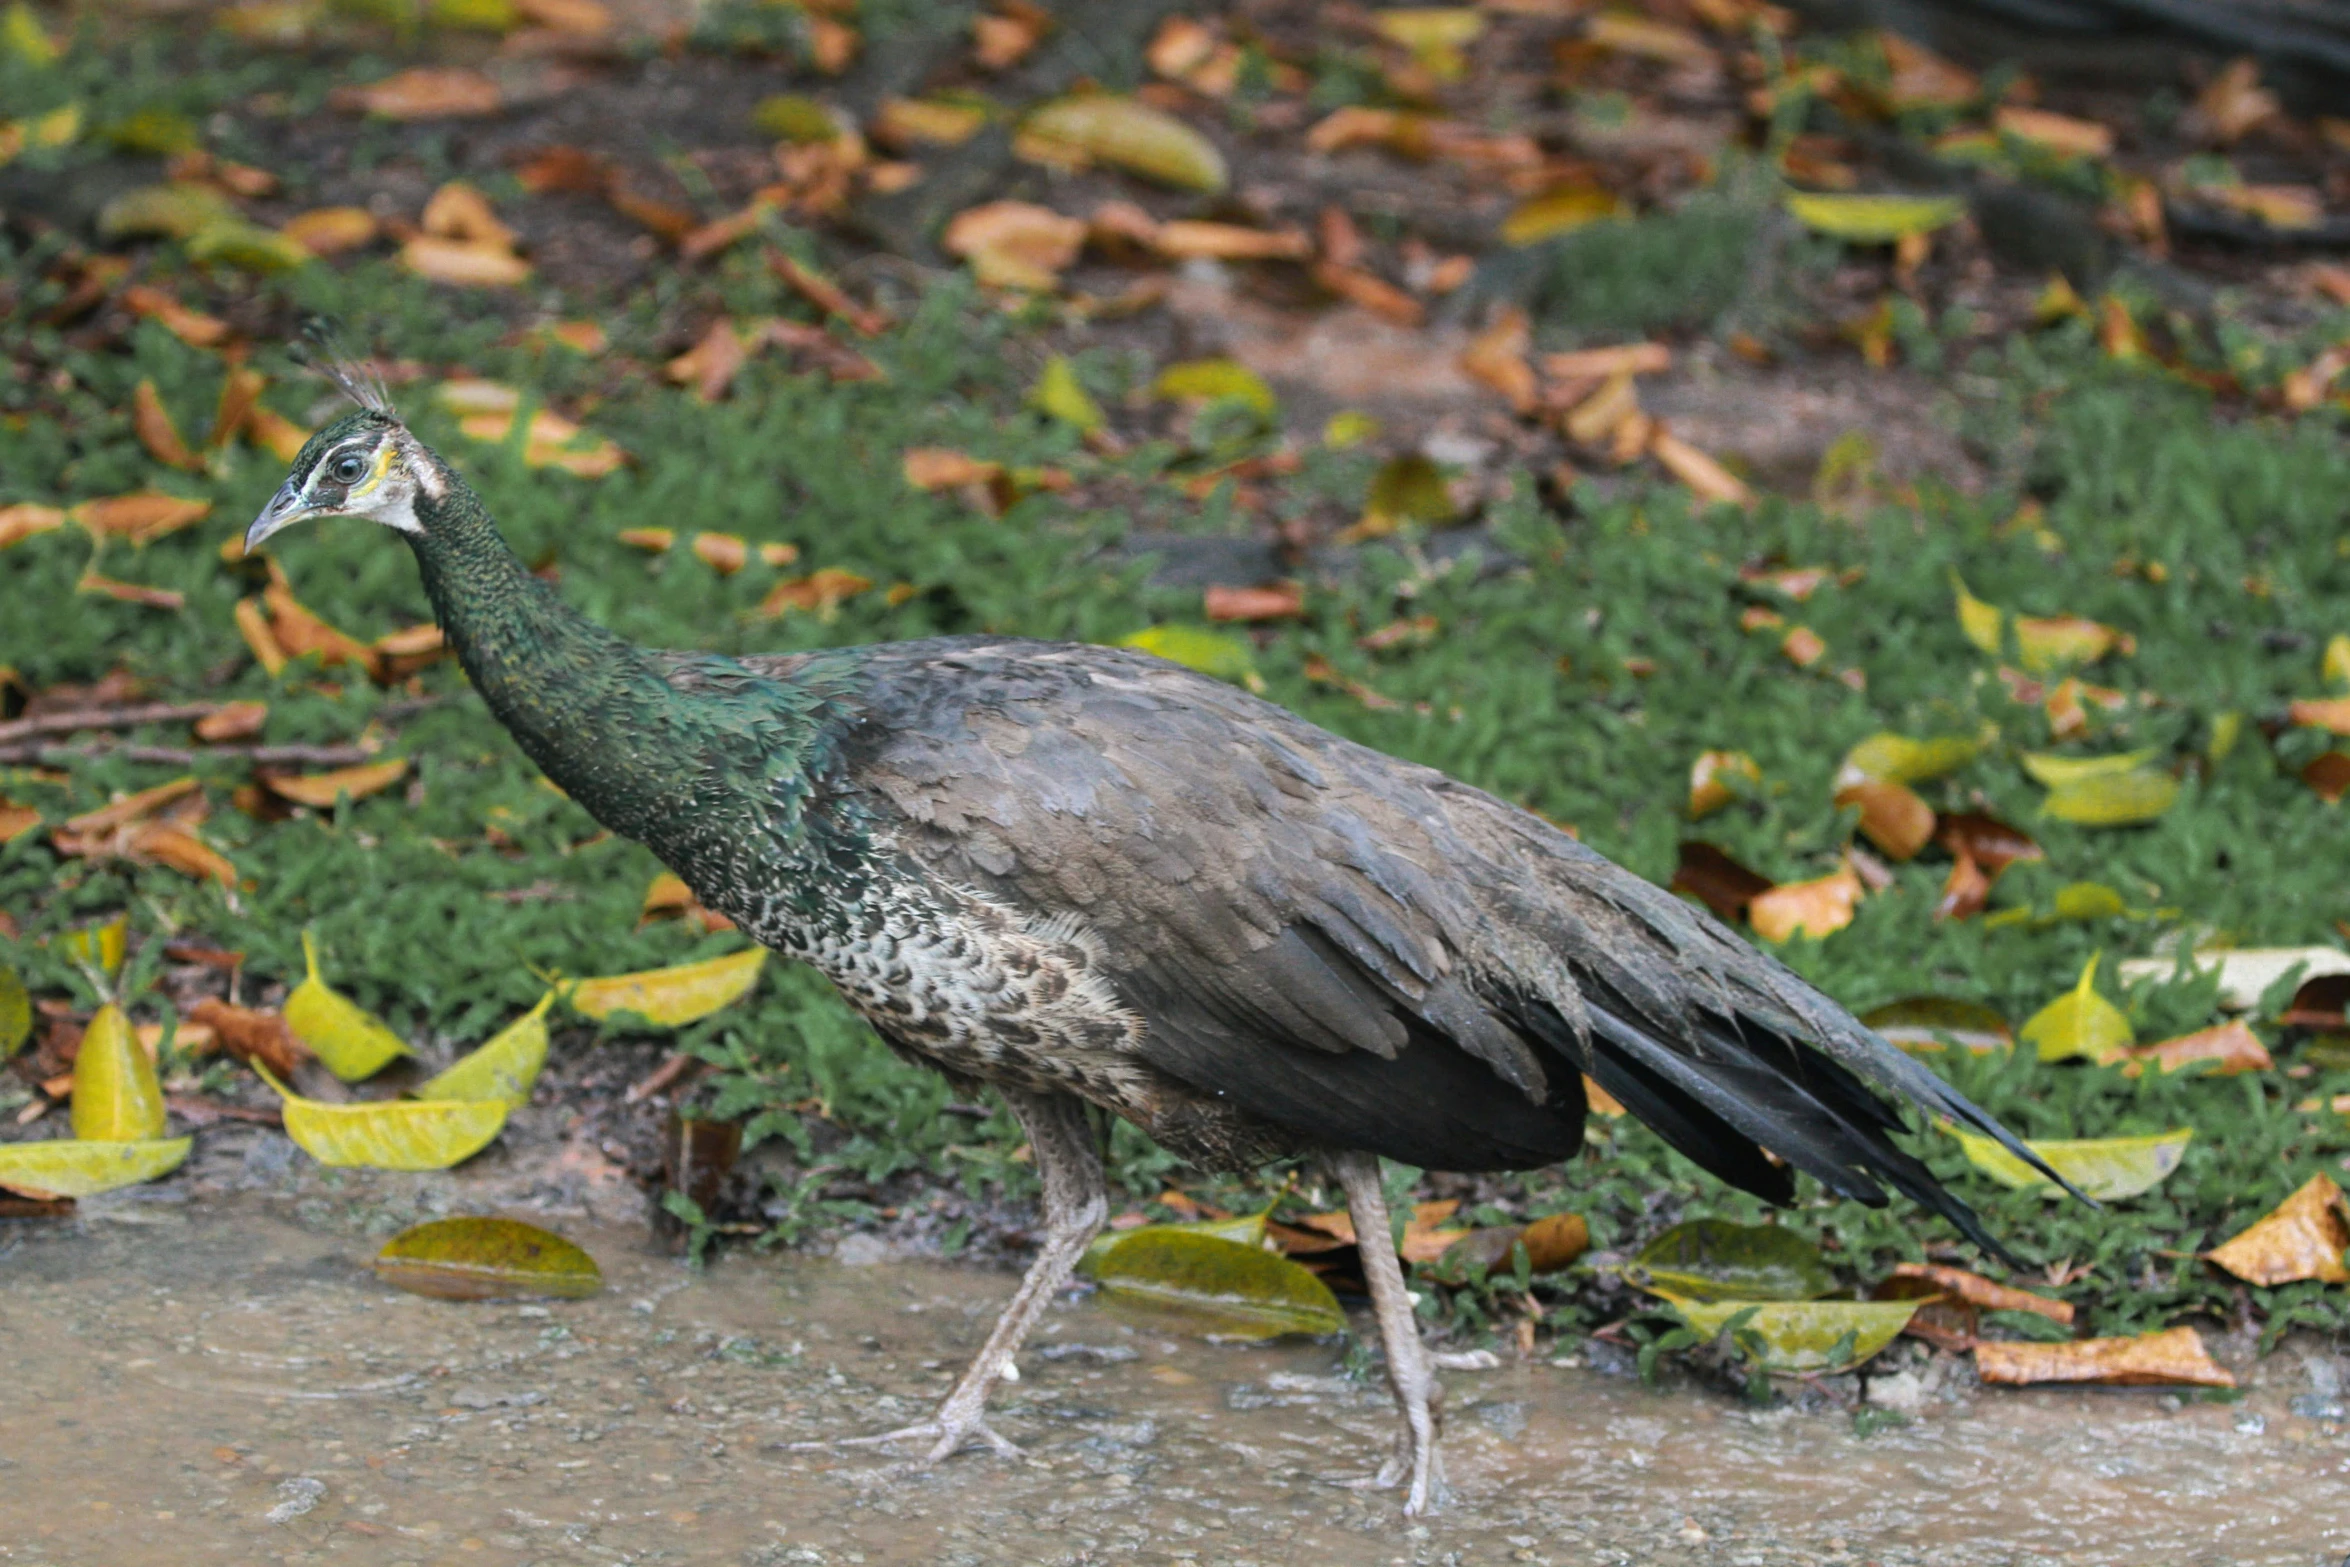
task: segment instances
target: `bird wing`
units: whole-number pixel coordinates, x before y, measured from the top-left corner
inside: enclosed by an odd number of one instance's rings
[[[899,851],[931,875],[1089,930],[1121,996],[1145,1016],[1144,1057],[1178,1080],[1312,1140],[1441,1168],[1530,1167],[1563,1158],[1579,1141],[1585,1072],[1688,1155],[1731,1182],[1784,1202],[1793,1189],[1784,1161],[1861,1200],[1883,1202],[1882,1181],[1944,1212],[1989,1246],[1973,1216],[1884,1135],[1902,1122],[1868,1084],[2019,1146],[1989,1116],[1708,915],[1616,866],[1542,820],[1436,772],[1345,741],[1234,687],[1149,656],[1093,646],[951,638],[866,649],[860,720],[841,742],[843,784],[894,824]]]

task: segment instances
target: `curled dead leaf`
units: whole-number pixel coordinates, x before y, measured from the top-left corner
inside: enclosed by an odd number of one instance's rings
[[[2243,1020],[2236,1019],[2220,1025],[2129,1050],[2123,1070],[2129,1076],[2139,1075],[2150,1062],[2166,1073],[2193,1068],[2207,1068],[2222,1076],[2272,1068],[2274,1063],[2269,1051]]]
[[[1261,586],[1211,585],[1204,590],[1203,609],[1208,620],[1252,622],[1296,618],[1304,614],[1304,591],[1301,583],[1286,582]]]
[[[1820,940],[1851,923],[1864,890],[1858,874],[1849,860],[1832,874],[1806,881],[1776,886],[1754,897],[1747,909],[1748,924],[1765,940],[1778,943],[1802,936]]]
[[[2329,1283],[2350,1283],[2350,1266],[2346,1266],[2345,1252],[2350,1249],[2350,1203],[2330,1176],[2318,1173],[2271,1212],[2206,1255],[2207,1259],[2252,1284],[2269,1286],[2314,1279]]]
[[[88,501],[74,507],[68,515],[90,533],[102,537],[123,539],[140,546],[187,527],[209,515],[212,503],[159,493],[145,492]]]
[[[1687,839],[1680,844],[1677,866],[1669,885],[1671,890],[1694,898],[1727,923],[1739,919],[1755,898],[1771,890],[1772,883],[1710,843]]]
[[[1075,260],[1087,232],[1084,222],[1027,202],[997,201],[963,211],[948,223],[941,240],[948,252],[968,260],[982,284],[1045,292],[1057,285],[1059,273]]]
[[[321,810],[332,809],[339,799],[346,796],[355,802],[388,788],[406,774],[409,763],[401,757],[384,761],[304,775],[263,774],[262,781],[271,792],[293,802]]]
[[[423,67],[402,71],[372,83],[336,89],[328,98],[332,106],[399,121],[482,116],[497,112],[503,96],[496,82],[481,72],[465,68]]]
[[[336,206],[305,211],[288,220],[279,231],[289,240],[318,258],[329,258],[358,248],[372,241],[381,229],[374,215],[364,208],[352,206]]]
[[[1691,768],[1687,811],[1692,820],[1700,819],[1731,804],[1739,793],[1728,780],[1736,780],[1745,785],[1760,784],[1761,770],[1751,755],[1741,751],[1710,750],[1700,754]]]
[[[2081,1340],[2061,1343],[1985,1342],[1976,1345],[1976,1368],[1983,1382],[2009,1385],[2054,1382],[2142,1385],[2180,1384],[2219,1387],[2235,1387],[2236,1379],[2210,1358],[2195,1328],[2184,1326],[2134,1337]]]
[[[1935,837],[1936,813],[1922,798],[1903,784],[1882,780],[1870,779],[1847,785],[1836,792],[1833,802],[1839,807],[1857,807],[1860,831],[1892,860],[1908,861]]]
[[[531,265],[504,248],[479,242],[450,240],[420,234],[404,243],[400,255],[401,263],[411,271],[431,281],[462,287],[512,287],[529,279]]]

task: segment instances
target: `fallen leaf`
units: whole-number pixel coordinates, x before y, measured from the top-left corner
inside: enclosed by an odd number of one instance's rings
[[[1060,421],[1088,433],[1101,429],[1106,421],[1101,409],[1079,380],[1073,363],[1064,355],[1055,354],[1050,357],[1028,397],[1029,405]]]
[[[298,1097],[265,1069],[257,1066],[255,1071],[280,1095],[285,1133],[323,1166],[424,1172],[450,1168],[486,1147],[503,1128],[509,1111],[502,1101],[388,1101],[330,1104]]]
[[[1684,840],[1679,846],[1677,866],[1669,885],[1671,890],[1694,898],[1727,923],[1741,918],[1754,899],[1770,891],[1773,885],[1768,879],[1742,865],[1716,846],[1696,840]]]
[[[11,1059],[31,1034],[33,1011],[30,995],[21,975],[13,965],[0,962],[0,1063]]]
[[[871,579],[839,568],[825,567],[803,577],[778,583],[761,602],[758,613],[771,618],[794,610],[829,617],[839,604],[870,589],[874,585]]]
[[[2328,1176],[2318,1173],[2265,1216],[2206,1255],[2207,1259],[2247,1282],[2265,1287],[2312,1279],[2330,1283],[2350,1283],[2350,1265],[2346,1265],[2345,1251],[2350,1249],[2350,1207],[2338,1185]]]
[[[476,70],[447,67],[422,67],[405,70],[366,85],[337,88],[328,96],[331,106],[399,121],[482,116],[497,112],[503,98],[496,81]]]
[[[1672,363],[1672,351],[1666,343],[1644,342],[1550,354],[1543,359],[1543,372],[1553,380],[1568,383],[1623,375],[1658,374],[1669,370]]]
[[[1254,1340],[1294,1333],[1318,1336],[1344,1331],[1346,1319],[1325,1284],[1298,1263],[1257,1246],[1188,1228],[1154,1226],[1123,1232],[1094,1259],[1094,1281],[1110,1297],[1165,1312],[1211,1336]]]
[[[284,238],[316,257],[325,259],[354,250],[373,241],[380,232],[381,225],[367,209],[350,206],[336,206],[305,211],[288,220],[279,231]]]
[[[2081,1340],[2061,1343],[1983,1342],[1975,1348],[1976,1369],[1983,1382],[2009,1385],[2054,1382],[2142,1385],[2181,1384],[2220,1387],[2235,1387],[2235,1377],[2210,1359],[2195,1328],[2184,1326],[2134,1337]]]
[[[2013,622],[2021,664],[2027,673],[2044,674],[2076,664],[2092,663],[2115,651],[2126,656],[2135,652],[2135,639],[2113,627],[2078,616],[2052,617],[2016,617]]]
[[[122,602],[175,611],[184,607],[185,595],[178,590],[161,588],[124,581],[86,570],[76,583],[76,592],[106,596]]]
[[[1255,676],[1252,646],[1241,638],[1202,627],[1174,623],[1148,627],[1123,637],[1116,645],[1148,653],[1219,679],[1245,683]]]
[[[1664,468],[1701,500],[1709,503],[1745,506],[1752,504],[1754,497],[1749,488],[1713,457],[1663,430],[1660,425],[1650,437],[1648,450]]]
[[[2110,157],[2114,146],[2114,132],[2106,125],[2031,107],[2010,104],[1999,107],[1992,116],[1995,128],[2002,134],[2020,139],[2062,156],[2099,160]]]
[[[1747,1226],[1713,1218],[1678,1223],[1647,1243],[1624,1268],[1624,1279],[1638,1288],[1670,1297],[1677,1303],[1805,1301],[1829,1294],[1837,1285],[1817,1246],[1791,1228],[1773,1224]]]
[[[2101,955],[2091,955],[2074,988],[2049,1003],[2024,1024],[2018,1035],[2023,1043],[2034,1046],[2041,1061],[2052,1062],[2081,1056],[2101,1065],[2119,1059],[2134,1042],[2135,1036],[2126,1014],[2097,992],[2093,981]]]
[[[2089,827],[2116,827],[2142,824],[2161,817],[2177,802],[2180,792],[2179,780],[2169,773],[2148,768],[2134,771],[2096,773],[2056,787],[2042,800],[2041,811],[2045,816]]]
[[[2018,1311],[2036,1315],[2061,1325],[2071,1326],[2077,1313],[2073,1304],[2000,1284],[1975,1273],[1951,1266],[1931,1263],[1903,1262],[1894,1265],[1893,1278],[1916,1281],[1982,1311]]]
[[[2248,1011],[2258,1006],[2263,995],[2298,970],[2304,983],[2325,976],[2350,974],[2350,953],[2329,946],[2284,948],[2224,948],[2195,950],[2185,960],[2192,973],[2217,974],[2219,985],[2218,1005],[2226,1011]],[[2177,970],[2178,958],[2167,956],[2125,960],[2118,969],[2124,984],[2166,980]]]
[[[2027,834],[1990,815],[1972,812],[1957,812],[1938,815],[1934,840],[1949,853],[1968,857],[1987,875],[1994,878],[2011,863],[2045,860],[2045,850]]]
[[[371,1076],[399,1057],[413,1053],[383,1022],[326,984],[321,976],[314,937],[306,929],[301,938],[308,974],[287,998],[282,1010],[287,1025],[336,1077],[351,1083]]]
[[[264,774],[260,780],[270,791],[291,802],[329,811],[345,796],[354,802],[386,789],[405,775],[409,766],[405,759],[395,758],[381,762],[356,765],[319,773],[298,775]]]
[[[603,1291],[602,1273],[590,1255],[570,1241],[538,1227],[508,1218],[457,1216],[410,1227],[392,1238],[374,1259],[374,1270],[381,1281],[414,1294],[448,1300],[587,1299]]]
[[[1918,1308],[1918,1302],[1762,1301],[1732,1299],[1709,1302],[1671,1300],[1673,1307],[1702,1339],[1711,1340],[1729,1329],[1736,1347],[1761,1371],[1777,1375],[1831,1374],[1846,1371],[1874,1357],[1901,1334]]]
[[[1559,1213],[1523,1226],[1506,1226],[1474,1230],[1449,1245],[1433,1264],[1441,1278],[1465,1278],[1473,1271],[1506,1276],[1514,1272],[1516,1252],[1522,1247],[1526,1253],[1529,1276],[1542,1276],[1569,1266],[1589,1249],[1589,1226],[1583,1216]]]
[[[1224,190],[1229,178],[1223,155],[1204,136],[1179,119],[1135,99],[1105,95],[1088,95],[1058,99],[1030,113],[1022,123],[1023,138],[1071,149],[1087,159],[1112,165],[1165,185],[1210,194]]]
[[[740,535],[703,531],[697,534],[691,543],[691,553],[721,576],[730,576],[738,572],[749,562],[749,545]]]
[[[1850,924],[1865,889],[1849,860],[1834,873],[1807,881],[1777,885],[1753,898],[1747,908],[1747,920],[1758,936],[1769,942],[1782,943],[1799,936],[1820,940]]]
[[[1055,23],[1050,13],[1024,0],[1014,0],[993,11],[973,16],[974,58],[987,71],[1004,71],[1027,56]]]
[[[1784,198],[1785,207],[1804,226],[1831,237],[1862,244],[1890,244],[1909,237],[1930,234],[1958,220],[1966,211],[1965,199],[1955,196],[1929,196],[1830,194],[1790,191]]]
[[[257,1062],[288,1080],[301,1064],[312,1056],[280,1012],[235,1006],[208,996],[198,1001],[187,1013],[188,1022],[211,1028],[219,1047],[240,1061]]]
[[[1167,365],[1152,382],[1153,395],[1173,401],[1200,403],[1227,400],[1237,402],[1268,418],[1278,410],[1277,398],[1258,373],[1232,359],[1203,359]]]
[[[1886,855],[1897,861],[1909,861],[1935,837],[1936,815],[1931,806],[1904,785],[1879,779],[1868,779],[1839,788],[1832,802],[1840,808],[1853,807],[1859,811],[1859,830]]]
[[[2027,1141],[2024,1146],[2085,1195],[2100,1202],[2139,1196],[2165,1180],[2177,1167],[2195,1134],[2191,1127],[2161,1133],[2119,1138]],[[1968,1162],[2002,1185],[2054,1197],[2061,1194],[2061,1188],[1993,1138],[1951,1128]]]
[[[1574,183],[1551,188],[1525,199],[1502,220],[1499,236],[1509,245],[1530,245],[1618,215],[1622,209],[1616,194],[1597,185]]]
[[[1210,621],[1251,622],[1298,618],[1304,614],[1304,591],[1301,583],[1288,582],[1270,585],[1247,587],[1212,584],[1203,591],[1203,612]]]
[[[1608,375],[1604,382],[1570,409],[1561,421],[1561,430],[1569,439],[1586,446],[1596,445],[1640,412],[1632,371],[1620,369]]]
[[[132,420],[134,432],[141,444],[155,461],[171,467],[193,471],[202,471],[203,462],[189,447],[163,403],[152,377],[141,379],[134,390]]]
[[[139,547],[198,522],[212,511],[212,503],[153,492],[143,492],[83,502],[71,509],[69,516],[92,535],[104,538],[121,538]]]
[[[1318,261],[1310,269],[1310,274],[1317,285],[1391,324],[1409,329],[1419,328],[1425,320],[1426,308],[1421,302],[1389,282],[1364,269],[1337,266],[1327,261]]]
[[[1457,363],[1464,372],[1500,395],[1518,414],[1532,413],[1537,404],[1537,380],[1527,356],[1532,340],[1530,320],[1523,308],[1508,306],[1497,312],[1491,324],[1472,339]]]
[[[2005,616],[2003,611],[1973,595],[1964,581],[1955,570],[1951,574],[1957,617],[1962,633],[1970,643],[1983,652],[1997,657],[2003,651]]]
[[[1919,996],[1888,1003],[1860,1015],[1859,1021],[1896,1046],[1912,1052],[1940,1051],[1950,1042],[1979,1055],[2012,1049],[2016,1038],[2003,1017],[1980,1003],[1935,996]]]
[[[431,281],[463,287],[513,287],[527,280],[532,270],[528,263],[504,248],[479,242],[448,240],[420,234],[404,243],[399,258],[406,268]]]
[[[936,99],[913,100],[894,98],[884,100],[865,129],[880,145],[901,150],[917,145],[952,146],[963,143],[987,124],[987,111],[972,104]]]
[[[0,507],[0,548],[7,548],[31,538],[63,527],[69,516],[64,509],[32,503],[18,503]]]
[[[747,365],[749,357],[740,333],[730,320],[722,317],[713,321],[691,349],[667,361],[663,371],[673,383],[693,386],[697,398],[710,403],[724,397],[739,372]]]
[[[2287,709],[2290,722],[2297,726],[2320,729],[2338,735],[2350,735],[2350,696],[2327,699],[2294,700]]]
[[[1455,521],[1458,510],[1442,470],[1426,455],[1414,452],[1389,458],[1374,472],[1366,496],[1363,516],[1351,531],[1354,537],[1382,537],[1408,521],[1438,526]]]
[[[600,1021],[626,1012],[661,1027],[677,1028],[723,1009],[749,992],[757,980],[767,954],[764,947],[752,947],[728,956],[653,970],[582,980],[568,988],[562,997],[573,1010]]]
[[[1700,819],[1733,803],[1743,790],[1732,786],[1728,780],[1737,780],[1744,786],[1760,785],[1762,775],[1759,766],[1749,754],[1739,751],[1712,750],[1701,753],[1693,764],[1690,775],[1687,811],[1692,820]]]
[[[970,261],[979,280],[987,285],[1045,292],[1057,286],[1058,274],[1075,260],[1087,234],[1086,223],[1030,203],[1000,200],[960,212],[945,227],[941,242],[948,252]]]
[[[909,448],[902,456],[902,475],[910,487],[928,492],[974,484],[987,485],[1005,473],[1002,463],[974,458],[965,453],[945,448]]]
[[[416,1088],[416,1098],[427,1100],[496,1101],[513,1111],[526,1103],[545,1062],[550,1042],[545,1016],[556,995],[550,990],[533,1008],[469,1054]]]
[[[1583,40],[1596,49],[1688,67],[1714,67],[1719,62],[1715,50],[1695,33],[1681,26],[1622,11],[1603,11],[1591,15],[1585,25]]]
[[[578,36],[595,36],[609,31],[613,24],[612,12],[599,0],[513,0],[514,8],[530,20],[553,31]]]
[[[165,1140],[97,1141],[60,1139],[0,1144],[0,1187],[21,1193],[70,1198],[86,1197],[155,1180],[179,1168],[192,1148],[192,1137]]]
[[[2246,1071],[2265,1070],[2275,1065],[2270,1053],[2245,1022],[2241,1019],[2127,1051],[2126,1075],[2137,1076],[2150,1061],[2166,1073],[2194,1067],[2210,1067],[2218,1075],[2235,1075]]]
[[[1921,740],[1882,731],[1856,744],[1840,762],[1834,779],[1838,789],[1871,780],[1907,785],[1931,780],[1958,770],[1979,755],[1984,742],[1972,736],[1947,736]]]
[[[165,1107],[152,1060],[139,1045],[121,1008],[110,1004],[100,1007],[83,1033],[72,1076],[72,1125],[75,1138],[93,1142],[138,1142],[160,1138],[166,1127]]]
[[[516,232],[498,218],[486,197],[476,188],[464,180],[449,180],[437,187],[427,201],[419,220],[425,234],[451,240],[477,242],[511,251],[517,240]]]

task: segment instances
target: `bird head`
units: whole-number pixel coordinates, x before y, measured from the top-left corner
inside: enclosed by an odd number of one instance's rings
[[[244,545],[249,552],[282,529],[317,516],[357,516],[414,536],[426,532],[426,521],[418,513],[418,499],[436,500],[444,493],[445,480],[436,461],[387,408],[363,407],[338,419],[312,436],[298,453],[283,484],[248,529]]]

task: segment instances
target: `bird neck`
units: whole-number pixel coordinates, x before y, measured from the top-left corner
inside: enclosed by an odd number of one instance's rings
[[[444,465],[439,465],[442,494],[417,497],[418,531],[408,534],[435,617],[469,677],[497,718],[552,781],[612,829],[640,838],[691,802],[692,768],[679,765],[676,698],[654,657],[586,617],[526,568],[502,538],[477,494]]]

